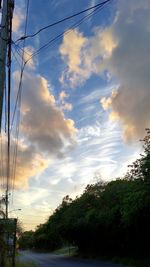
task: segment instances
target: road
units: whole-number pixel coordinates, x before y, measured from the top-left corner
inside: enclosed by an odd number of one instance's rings
[[[24,261],[29,262],[33,262],[37,264],[37,266],[42,267],[93,267],[126,267],[122,265],[121,265],[104,262],[103,262],[88,260],[81,259],[62,256],[60,255],[56,255],[48,253],[38,253],[27,251],[21,251],[19,258]]]

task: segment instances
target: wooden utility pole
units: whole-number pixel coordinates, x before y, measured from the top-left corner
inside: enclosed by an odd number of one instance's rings
[[[2,12],[2,16],[0,28],[0,130],[1,132],[2,117],[3,101],[4,89],[6,81],[6,70],[5,72],[6,66],[7,48],[8,40],[9,28],[9,24],[8,11],[9,1],[7,0],[3,0]]]
[[[2,17],[0,27],[0,132],[1,130],[2,118],[3,100],[4,90],[6,82],[6,68],[7,52],[7,48],[9,43],[10,33],[10,25],[12,25],[12,20],[14,5],[14,0],[3,0],[3,4],[1,7],[1,3],[2,1],[0,0],[0,9],[2,9]]]
[[[6,85],[6,62],[8,62],[8,113],[8,141],[8,157],[7,176],[6,195],[5,199],[6,205],[6,219],[8,216],[8,199],[9,171],[9,165],[10,150],[9,152],[10,146],[10,89],[11,69],[11,48],[12,28],[12,21],[14,5],[14,0],[3,0],[2,12],[2,16],[0,28],[0,131],[1,133],[2,125],[2,121],[3,101],[4,89]],[[8,52],[8,61],[7,58],[7,50]]]
[[[12,234],[13,232],[13,236],[14,244],[13,249],[12,266],[14,267],[15,265],[15,254],[16,230],[16,220],[12,222],[12,219],[8,219],[8,202],[9,190],[10,168],[10,102],[11,80],[11,55],[12,33],[12,21],[14,5],[14,0],[4,0],[2,1],[0,0],[0,8],[2,3],[2,17],[0,27],[0,133],[2,130],[2,123],[3,101],[3,97],[5,88],[7,87],[8,94],[7,105],[8,108],[7,113],[7,132],[8,136],[7,155],[7,173],[6,188],[5,203],[6,207],[4,223],[4,234],[3,238],[5,246],[2,255],[1,265],[0,267],[5,267],[6,265],[6,255],[9,256],[10,244],[10,239],[12,238]],[[12,230],[9,229],[12,223],[12,225],[14,224],[14,230],[10,231]],[[6,77],[6,66],[8,70],[7,80]],[[7,81],[7,86],[6,83],[6,79]]]

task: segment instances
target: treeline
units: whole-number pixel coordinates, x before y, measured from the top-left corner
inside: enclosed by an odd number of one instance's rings
[[[100,182],[90,185],[88,185],[82,195],[73,200],[68,196],[64,198],[61,204],[55,211],[53,215],[49,217],[48,221],[44,224],[39,226],[35,232],[24,232],[18,241],[21,248],[33,248],[54,250],[68,243],[77,246],[80,253],[88,255],[111,256],[124,256],[135,257],[139,256],[144,257],[149,255],[150,220],[150,130],[147,130],[147,134],[144,140],[144,152],[140,159],[136,160],[130,167],[130,170],[124,178],[115,180],[108,183]]]

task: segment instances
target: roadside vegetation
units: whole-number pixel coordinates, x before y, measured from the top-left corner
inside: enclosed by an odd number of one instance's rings
[[[31,262],[27,262],[19,261],[17,259],[15,267],[37,267],[37,265],[36,264]],[[10,267],[13,265],[11,263],[7,263],[6,266],[6,267]]]
[[[30,262],[25,262],[17,261],[16,263],[16,267],[36,267],[38,266],[34,263]]]
[[[23,232],[18,242],[21,249],[35,248],[36,249],[46,249],[50,251],[53,251],[67,244],[69,244],[78,247],[78,253],[83,256],[117,258],[115,259],[126,258],[139,259],[139,262],[149,257],[150,218],[150,130],[147,128],[147,134],[143,141],[144,143],[143,155],[132,164],[129,171],[123,179],[117,179],[108,183],[100,181],[95,184],[87,185],[82,195],[73,200],[68,196],[64,197],[61,204],[49,218],[46,223],[38,226],[35,232],[31,231]],[[142,266],[150,266],[148,265],[139,265]]]

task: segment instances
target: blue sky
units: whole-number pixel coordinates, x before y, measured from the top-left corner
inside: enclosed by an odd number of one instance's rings
[[[43,50],[27,64],[24,72],[23,83],[20,135],[18,150],[18,157],[16,173],[16,187],[14,191],[14,200],[10,208],[22,208],[21,212],[17,214],[27,229],[31,229],[36,225],[43,222],[61,202],[62,198],[68,194],[72,197],[80,194],[88,183],[96,182],[98,176],[107,181],[117,177],[121,177],[126,173],[128,164],[138,157],[141,147],[138,140],[144,136],[144,129],[150,125],[149,102],[150,95],[149,84],[149,71],[150,55],[149,51],[150,31],[150,20],[149,16],[150,4],[148,0],[140,1],[133,0],[125,1],[113,0],[100,11],[92,15],[76,28],[67,32],[83,15],[49,29],[45,30],[33,38],[28,38],[25,43],[26,51],[25,55],[26,59],[36,50],[62,32],[66,33],[50,46]],[[30,1],[27,34],[34,34],[39,28],[94,5],[101,1],[83,0],[77,1],[71,0],[52,1],[48,0]],[[26,1],[16,0],[13,24],[13,41],[23,36],[25,17]],[[18,84],[20,68],[16,59],[20,60],[15,47],[13,47],[13,70],[12,81],[14,98]],[[21,40],[18,44],[22,46]]]

